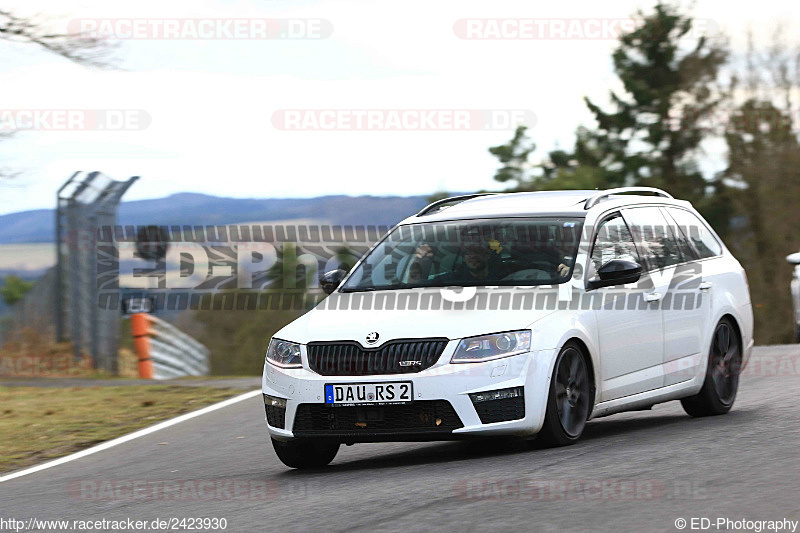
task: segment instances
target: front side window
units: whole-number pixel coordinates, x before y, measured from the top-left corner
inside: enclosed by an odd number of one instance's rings
[[[692,243],[701,258],[705,258],[717,256],[722,253],[722,247],[703,222],[702,222],[692,213],[683,209],[678,208],[668,207],[667,211],[672,216],[682,232]]]
[[[571,275],[581,235],[582,218],[536,218],[524,219],[510,218],[428,223],[400,226],[384,239],[364,260],[343,285],[342,292],[448,286],[537,285],[564,283]]]
[[[683,260],[678,243],[666,220],[658,207],[643,207],[626,209],[623,213],[636,242],[640,244],[650,270],[664,268],[681,263]]]
[[[615,259],[627,260],[639,263],[640,259],[631,234],[621,215],[618,213],[600,223],[593,245],[591,258],[596,272],[603,264]]]

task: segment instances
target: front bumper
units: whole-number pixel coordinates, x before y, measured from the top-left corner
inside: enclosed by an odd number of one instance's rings
[[[549,386],[550,368],[555,356],[555,350],[537,350],[515,356],[479,363],[449,363],[459,341],[450,341],[435,365],[418,373],[359,376],[324,376],[309,370],[305,346],[300,347],[304,368],[282,369],[266,362],[262,379],[262,391],[265,395],[286,400],[284,427],[280,429],[273,412],[267,425],[270,436],[280,440],[311,436],[350,442],[441,440],[476,436],[505,435],[529,436],[539,432],[543,422]],[[405,406],[417,416],[441,420],[442,427],[409,428],[407,424],[395,431],[384,428],[375,432],[368,421],[355,424],[351,416],[340,416],[341,423],[329,432],[295,431],[296,427],[307,428],[309,412],[319,418],[326,410],[351,409],[346,407],[329,407],[325,405],[324,388],[326,384],[345,383],[376,383],[394,381],[412,381],[414,400]],[[524,418],[490,423],[482,423],[469,394],[516,387],[524,387]],[[394,408],[391,414],[407,421],[411,415]],[[450,417],[450,406],[456,419]],[[303,421],[296,426],[299,417]]]

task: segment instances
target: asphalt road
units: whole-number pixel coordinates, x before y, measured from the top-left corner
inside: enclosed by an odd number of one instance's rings
[[[229,388],[233,389],[252,390],[260,387],[260,378],[251,376],[245,377],[197,378],[184,378],[154,381],[143,379],[114,379],[92,378],[50,378],[28,377],[14,377],[0,376],[0,387],[31,387],[54,388],[83,387],[107,387],[153,385],[169,385],[191,387]]]
[[[674,531],[677,518],[726,517],[735,520],[800,520],[800,346],[760,348],[742,380],[735,408],[726,416],[690,419],[675,401],[647,411],[622,414],[589,422],[583,441],[567,448],[536,450],[516,442],[466,443],[366,444],[344,447],[329,468],[306,473],[285,468],[273,454],[264,426],[262,401],[256,397],[73,462],[0,484],[0,518],[28,519],[99,520],[207,517],[226,518],[228,531],[390,530],[395,531]],[[125,481],[138,481],[138,493]]]

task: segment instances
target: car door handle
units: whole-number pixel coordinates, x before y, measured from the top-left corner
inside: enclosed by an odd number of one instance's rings
[[[648,302],[656,302],[661,300],[663,294],[654,292],[655,293],[649,293],[645,294],[645,300]]]
[[[698,286],[699,290],[703,291],[707,291],[711,289],[713,285],[711,282],[703,282]]]

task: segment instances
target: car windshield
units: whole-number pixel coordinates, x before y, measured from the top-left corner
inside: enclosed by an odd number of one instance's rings
[[[562,283],[570,278],[580,240],[582,218],[508,218],[428,223],[399,226],[374,248],[343,285],[342,292],[451,286],[550,285]]]

